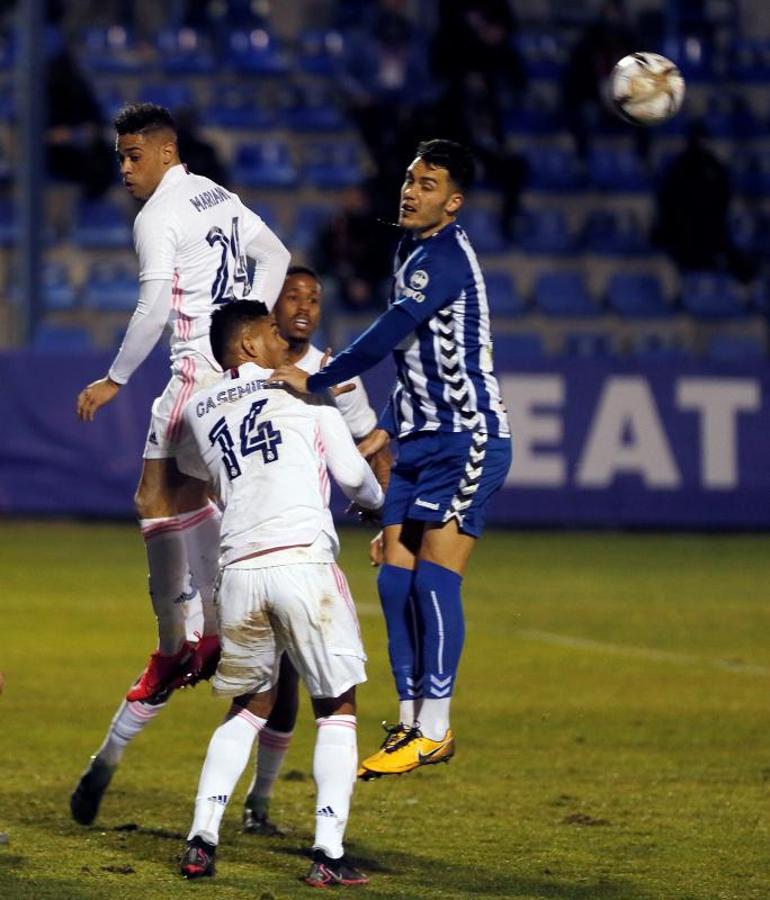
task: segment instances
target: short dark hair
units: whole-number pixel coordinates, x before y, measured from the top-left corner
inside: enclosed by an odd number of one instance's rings
[[[143,134],[164,129],[168,129],[176,135],[177,131],[176,124],[171,114],[167,108],[153,103],[137,103],[124,106],[117,114],[112,122],[118,135],[133,134]]]
[[[293,265],[288,268],[286,274],[286,278],[296,275],[306,275],[316,280],[320,285],[321,279],[317,272],[308,266],[302,265]]]
[[[447,169],[451,178],[462,191],[469,188],[473,182],[475,174],[475,163],[472,153],[463,145],[447,139],[433,139],[419,143],[415,155],[429,165]]]
[[[210,332],[210,343],[215,360],[224,369],[230,345],[237,332],[246,324],[267,317],[269,313],[267,307],[259,301],[245,300],[234,300],[215,310],[211,317]]]

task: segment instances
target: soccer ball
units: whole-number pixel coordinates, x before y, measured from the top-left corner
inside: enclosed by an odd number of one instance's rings
[[[637,52],[624,57],[614,67],[607,82],[608,100],[612,109],[622,118],[634,124],[647,126],[659,124],[671,118],[681,107],[685,92],[685,82],[677,66],[664,56],[650,52]]]

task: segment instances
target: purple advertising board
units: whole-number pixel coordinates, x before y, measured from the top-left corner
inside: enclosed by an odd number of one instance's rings
[[[648,363],[617,360],[549,359],[505,364],[498,371],[514,437],[514,460],[504,489],[492,501],[489,523],[510,526],[569,526],[691,528],[770,528],[770,432],[767,406],[770,366],[763,364],[710,365],[662,360]],[[77,391],[107,370],[111,354],[57,355],[23,351],[0,354],[0,513],[8,515],[132,516],[132,497],[139,473],[150,404],[167,380],[167,353],[159,348],[94,423],[78,423],[74,413]],[[386,361],[364,377],[376,410],[382,407],[392,381],[392,366]]]

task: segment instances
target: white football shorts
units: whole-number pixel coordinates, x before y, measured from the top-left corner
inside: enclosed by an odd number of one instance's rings
[[[182,414],[185,406],[192,395],[202,388],[214,383],[222,378],[222,371],[201,354],[197,353],[174,360],[172,376],[161,395],[153,402],[150,422],[143,455],[144,459],[159,459],[175,457],[182,433]]]
[[[268,690],[276,683],[281,653],[285,650],[313,698],[336,698],[351,687],[366,681],[364,651],[356,611],[344,574],[335,563],[308,563],[247,569],[248,559],[223,569],[217,596],[217,609],[221,647],[221,658],[212,683],[214,693],[223,696],[236,696]]]

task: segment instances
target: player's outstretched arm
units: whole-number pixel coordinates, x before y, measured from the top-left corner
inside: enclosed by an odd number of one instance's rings
[[[147,356],[159,339],[168,320],[171,307],[172,281],[161,279],[142,282],[137,307],[129,324],[121,346],[106,376],[93,382],[81,391],[77,400],[77,415],[83,421],[92,421],[97,411],[112,400]]]

